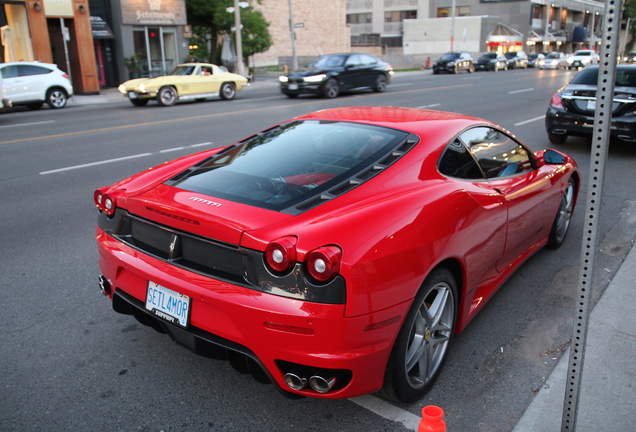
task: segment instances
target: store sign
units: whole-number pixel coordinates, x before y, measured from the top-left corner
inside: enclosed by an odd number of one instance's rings
[[[74,17],[73,4],[72,0],[43,0],[44,10],[47,17]]]
[[[185,0],[121,0],[122,24],[159,25],[187,25],[185,5]]]

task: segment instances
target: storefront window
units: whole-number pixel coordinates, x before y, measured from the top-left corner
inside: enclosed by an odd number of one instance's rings
[[[176,65],[176,46],[175,29],[172,27],[137,27],[133,29],[134,45],[135,53],[139,58],[142,65],[139,72],[142,77],[154,77],[168,74]]]
[[[4,4],[0,1],[0,61],[8,62],[15,61],[33,61],[34,59],[25,5],[21,4]]]

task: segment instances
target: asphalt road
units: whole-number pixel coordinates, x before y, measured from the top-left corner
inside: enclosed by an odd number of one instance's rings
[[[394,418],[402,413],[414,419],[425,405],[433,404],[444,408],[449,431],[508,431],[512,429],[558,360],[571,335],[589,167],[590,139],[572,138],[558,147],[575,157],[584,176],[580,199],[566,243],[559,250],[542,250],[523,265],[454,342],[445,367],[433,390],[415,405],[386,404],[375,395],[361,401],[379,401],[379,415],[350,400],[284,399],[272,386],[264,385],[234,371],[228,363],[196,356],[128,316],[115,314],[109,301],[99,293],[97,255],[93,236],[96,218],[92,197],[94,190],[152,166],[200,150],[226,145],[293,116],[335,106],[387,105],[430,108],[484,117],[512,131],[534,151],[550,147],[542,118],[551,95],[573,76],[574,72],[527,70],[434,76],[427,72],[399,73],[385,93],[359,92],[331,100],[312,97],[288,99],[279,93],[276,81],[260,81],[238,94],[237,100],[188,103],[164,109],[153,103],[140,109],[123,100],[95,105],[70,104],[62,110],[0,112],[0,430],[7,431],[406,431],[409,427]],[[636,238],[635,145],[616,141],[610,148],[603,195],[594,296],[600,295]]]

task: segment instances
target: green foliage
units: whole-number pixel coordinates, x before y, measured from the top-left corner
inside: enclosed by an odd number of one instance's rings
[[[206,58],[213,62],[217,60],[219,48],[215,42],[224,34],[234,35],[231,29],[234,25],[234,13],[228,13],[226,9],[234,6],[234,0],[186,0],[186,8],[188,23],[193,26],[196,37],[190,39],[190,44],[196,44],[200,48],[190,53],[201,58]],[[243,58],[265,51],[273,44],[268,29],[269,24],[264,18],[260,11],[255,11],[251,5],[246,8],[241,8],[240,12],[243,29],[241,30]],[[204,43],[206,34],[211,35],[213,44],[208,54],[207,43]],[[251,0],[256,1],[261,2],[261,0]]]
[[[627,0],[624,4],[623,15],[623,19],[626,20],[630,17],[629,26],[629,39],[625,47],[625,53],[631,52],[634,48],[634,45],[636,41],[636,0]]]
[[[124,63],[126,67],[127,67],[129,71],[137,71],[142,67],[141,62],[139,56],[135,54],[128,58],[124,58]]]

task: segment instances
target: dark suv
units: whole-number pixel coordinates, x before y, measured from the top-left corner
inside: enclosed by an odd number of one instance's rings
[[[474,61],[471,55],[465,52],[451,52],[446,54],[436,61],[433,66],[433,73],[436,74],[443,71],[458,74],[461,70],[465,70],[470,73],[474,72],[475,68]]]
[[[511,51],[504,54],[508,60],[508,69],[524,68],[524,69],[528,67],[528,58],[527,54],[523,51]]]

